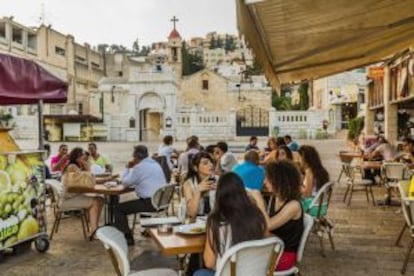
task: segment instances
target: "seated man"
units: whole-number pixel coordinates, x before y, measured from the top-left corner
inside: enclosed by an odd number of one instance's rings
[[[110,161],[109,158],[104,155],[98,153],[97,149],[97,145],[94,143],[89,143],[88,148],[89,155],[88,160],[88,162],[92,165],[97,165],[103,169],[103,172],[112,172],[112,166]]]
[[[299,148],[299,144],[295,141],[291,139],[293,138],[289,135],[285,135],[284,138],[284,140],[288,148],[293,152],[297,152]]]
[[[255,136],[251,136],[249,142],[250,143],[246,146],[245,150],[246,152],[250,150],[256,150],[258,151],[259,149],[257,145],[258,142],[258,138]]]
[[[219,141],[215,147],[214,152],[214,156],[217,162],[216,167],[216,175],[220,175],[225,172],[230,172],[234,166],[238,164],[238,163],[235,157],[232,153],[228,151],[228,146],[226,142],[222,141]]]
[[[122,177],[122,184],[126,187],[134,187],[136,193],[139,198],[137,199],[121,203],[116,206],[114,211],[115,215],[115,227],[116,227],[125,234],[128,245],[133,245],[134,243],[133,234],[129,228],[127,215],[142,212],[150,212],[155,211],[151,202],[151,198],[159,188],[166,184],[166,179],[161,167],[156,161],[148,157],[148,150],[146,146],[142,145],[134,146],[133,158],[127,165]]]
[[[63,171],[69,162],[68,147],[66,144],[61,144],[59,147],[58,154],[52,157],[51,160],[51,169],[52,173],[57,173],[55,172],[62,173]]]
[[[238,175],[239,175],[243,182],[244,186],[248,189],[252,189],[261,191],[263,187],[263,184],[265,176],[265,171],[262,167],[258,166],[259,162],[259,154],[254,150],[250,150],[245,153],[244,158],[244,162],[235,166],[232,170]]]

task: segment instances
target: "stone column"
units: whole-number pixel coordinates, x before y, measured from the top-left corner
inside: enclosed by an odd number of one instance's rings
[[[229,137],[232,141],[233,140],[235,139],[237,135],[236,130],[236,115],[237,111],[233,108],[230,109],[228,118],[230,133],[229,132]]]
[[[369,85],[368,83],[367,88],[365,91],[365,106],[364,110],[365,114],[364,125],[364,131],[365,135],[373,135],[375,134],[374,129],[375,111],[370,110],[369,103],[371,102],[371,98],[373,95],[373,90],[371,94],[370,92]],[[371,86],[374,87],[374,84]],[[373,82],[376,80],[372,80]]]
[[[388,66],[384,68],[384,126],[384,130],[385,136],[390,143],[393,144],[397,141],[398,137],[398,126],[397,122],[398,110],[398,106],[395,104],[390,104],[390,71]]]
[[[275,135],[274,131],[274,127],[278,126],[276,120],[276,115],[277,113],[276,108],[272,107],[269,110],[269,136],[273,136]]]

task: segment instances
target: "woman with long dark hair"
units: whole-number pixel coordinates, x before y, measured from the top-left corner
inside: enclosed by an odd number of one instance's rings
[[[214,275],[214,271],[219,260],[226,250],[232,246],[241,242],[251,240],[261,239],[265,237],[266,227],[266,221],[264,216],[261,211],[249,197],[239,176],[232,172],[223,174],[219,179],[217,187],[215,204],[212,212],[208,218],[207,223],[207,237],[203,256],[205,265],[208,269],[199,270],[193,275],[200,276]]]
[[[266,167],[266,171],[265,186],[274,193],[274,200],[270,201],[269,215],[266,211],[263,199],[259,193],[252,193],[258,205],[267,219],[268,231],[282,239],[285,245],[284,251],[277,265],[276,270],[286,270],[291,268],[296,262],[297,252],[302,234],[304,229],[303,220],[303,212],[300,201],[301,195],[300,189],[301,185],[301,176],[297,167],[292,161],[286,160],[271,162]]]
[[[302,188],[301,187],[302,196],[306,198],[309,197],[314,196],[319,189],[326,183],[329,181],[329,174],[322,164],[318,151],[312,146],[307,145],[303,145],[298,150],[300,157],[300,161],[302,168],[304,171],[304,178]]]
[[[201,151],[193,156],[186,178],[183,184],[183,195],[187,203],[187,217],[194,218],[198,215],[205,215],[209,213],[212,208],[209,198],[210,192],[216,189],[216,180],[214,176],[214,161],[210,154],[204,151]]]
[[[303,184],[301,189],[302,197],[301,201],[303,209],[307,212],[313,215],[316,210],[308,210],[313,198],[322,186],[329,181],[329,174],[322,164],[319,154],[316,149],[312,146],[304,145],[299,148],[298,152],[300,157],[300,163],[304,172],[304,177]],[[326,211],[324,208],[322,212]]]
[[[63,197],[64,203],[66,207],[72,207],[83,208],[88,209],[89,213],[90,227],[91,232],[89,233],[93,233],[98,228],[100,215],[104,202],[103,198],[98,196],[88,196],[84,194],[69,193],[64,189]],[[66,187],[68,179],[67,177],[69,173],[76,173],[84,171],[89,172],[90,168],[85,151],[81,147],[73,148],[69,155],[69,161],[67,166],[65,167],[62,178],[63,185]],[[109,177],[106,179],[99,179],[102,183],[113,179],[113,177]],[[91,175],[84,175],[86,177],[90,177],[96,184],[96,179]]]

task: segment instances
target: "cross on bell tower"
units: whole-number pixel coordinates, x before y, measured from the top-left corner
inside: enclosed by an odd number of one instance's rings
[[[169,51],[168,60],[169,65],[173,67],[176,74],[178,80],[181,79],[182,75],[182,39],[179,33],[176,28],[176,23],[180,20],[175,16],[170,20],[173,24],[173,29],[170,33],[168,37],[168,47]]]
[[[169,21],[173,22],[173,28],[175,31],[176,27],[176,23],[180,20],[174,15],[172,19]]]

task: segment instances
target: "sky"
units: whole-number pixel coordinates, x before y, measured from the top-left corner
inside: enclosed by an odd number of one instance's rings
[[[51,24],[52,28],[64,34],[73,34],[76,42],[82,44],[86,42],[93,46],[103,43],[110,44],[120,44],[130,48],[137,37],[140,46],[149,45],[153,42],[166,41],[173,25],[170,19],[174,16],[178,17],[177,29],[184,39],[198,36],[204,37],[208,32],[215,31],[222,33],[237,34],[235,0],[108,0],[0,0],[0,17],[7,16],[14,16],[15,21],[27,26],[39,26],[43,15],[43,21],[46,25]]]

